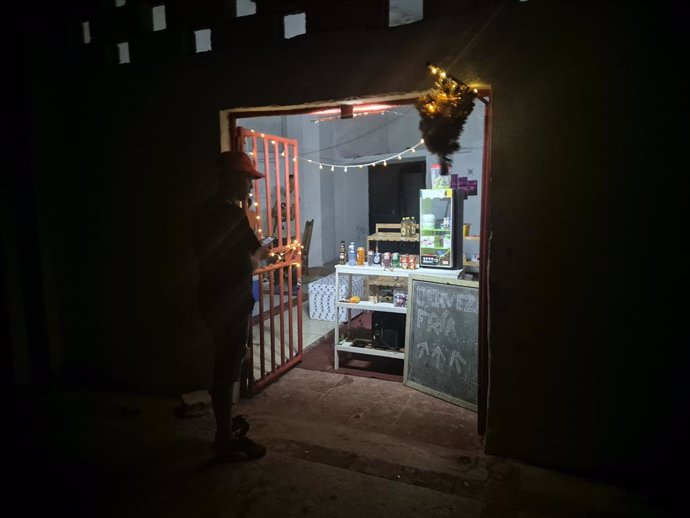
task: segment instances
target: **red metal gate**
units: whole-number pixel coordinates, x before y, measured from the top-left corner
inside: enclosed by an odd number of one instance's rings
[[[276,237],[266,265],[259,268],[255,273],[254,280],[258,280],[258,299],[250,328],[249,339],[251,354],[251,369],[244,369],[242,386],[247,388],[250,394],[266,386],[300,362],[302,358],[302,302],[301,269],[302,263],[299,206],[298,144],[296,140],[260,133],[238,126],[237,133],[240,148],[252,156],[257,168],[266,175],[264,179],[254,180],[252,200],[245,208],[259,238],[272,235]]]

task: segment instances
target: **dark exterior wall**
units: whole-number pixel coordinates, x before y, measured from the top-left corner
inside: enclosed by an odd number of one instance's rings
[[[681,280],[683,257],[664,232],[674,220],[679,187],[668,163],[677,149],[677,120],[651,80],[659,70],[670,70],[674,18],[658,8],[643,9],[618,2],[595,3],[561,2],[509,2],[489,20],[480,12],[458,18],[447,16],[396,29],[313,34],[278,45],[261,44],[249,52],[216,52],[158,64],[113,67],[35,78],[32,109],[34,184],[43,254],[50,259],[50,272],[45,281],[56,300],[47,306],[63,348],[64,376],[67,381],[172,395],[205,386],[210,372],[211,346],[195,307],[196,266],[189,241],[192,208],[214,190],[212,163],[219,146],[218,112],[225,108],[288,104],[418,90],[432,86],[423,64],[430,60],[445,65],[460,79],[490,85],[493,91],[490,275],[490,379],[486,451],[552,466],[576,470],[617,470],[653,465],[671,450],[681,399],[673,390],[681,378],[679,348],[687,342],[674,323],[682,321],[681,307],[670,304],[669,289]],[[649,253],[664,253],[664,271],[649,272]]]
[[[671,11],[639,5],[550,3],[508,6],[475,45],[467,65],[493,86],[494,127],[492,153],[490,275],[490,376],[487,451],[560,467],[611,473],[651,465],[668,461],[680,440],[676,421],[684,408],[677,392],[680,358],[688,336],[679,327],[681,309],[672,302],[672,289],[664,279],[686,279],[678,252],[678,242],[668,230],[678,218],[683,202],[678,196],[683,180],[672,173],[673,150],[682,133],[680,124],[664,99],[677,98],[673,83],[652,87],[654,71],[671,70],[679,43]],[[657,266],[649,262],[658,252],[668,260]]]

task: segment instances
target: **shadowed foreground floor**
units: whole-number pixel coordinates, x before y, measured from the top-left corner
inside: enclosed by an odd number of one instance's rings
[[[220,464],[214,461],[210,445],[214,426],[210,415],[183,419],[175,417],[177,398],[154,398],[131,395],[65,391],[26,398],[13,417],[18,436],[10,448],[9,483],[4,484],[22,516],[45,515],[156,517],[383,517],[579,517],[668,516],[643,495],[620,488],[483,454],[473,413],[394,382],[295,368],[254,398],[240,402],[239,412],[250,416],[250,436],[268,447],[267,457],[245,464]]]

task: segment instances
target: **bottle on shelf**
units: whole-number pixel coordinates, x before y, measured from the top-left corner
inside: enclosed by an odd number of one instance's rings
[[[401,221],[401,237],[404,238],[408,237],[408,230],[409,226],[408,223],[408,219],[407,217],[403,217]]]
[[[351,241],[348,250],[348,265],[352,266],[356,265],[356,250],[354,241]]]
[[[340,244],[339,255],[339,264],[343,265],[347,263],[347,253],[344,240],[341,240]]]
[[[409,226],[408,237],[415,238],[417,233],[415,217],[413,215],[409,220]]]

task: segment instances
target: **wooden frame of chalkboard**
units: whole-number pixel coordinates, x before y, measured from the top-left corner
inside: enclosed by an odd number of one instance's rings
[[[403,379],[405,385],[471,410],[477,411],[478,393],[478,337],[479,283],[475,281],[466,281],[431,275],[410,274],[408,278],[408,309],[406,325],[405,357]]]

